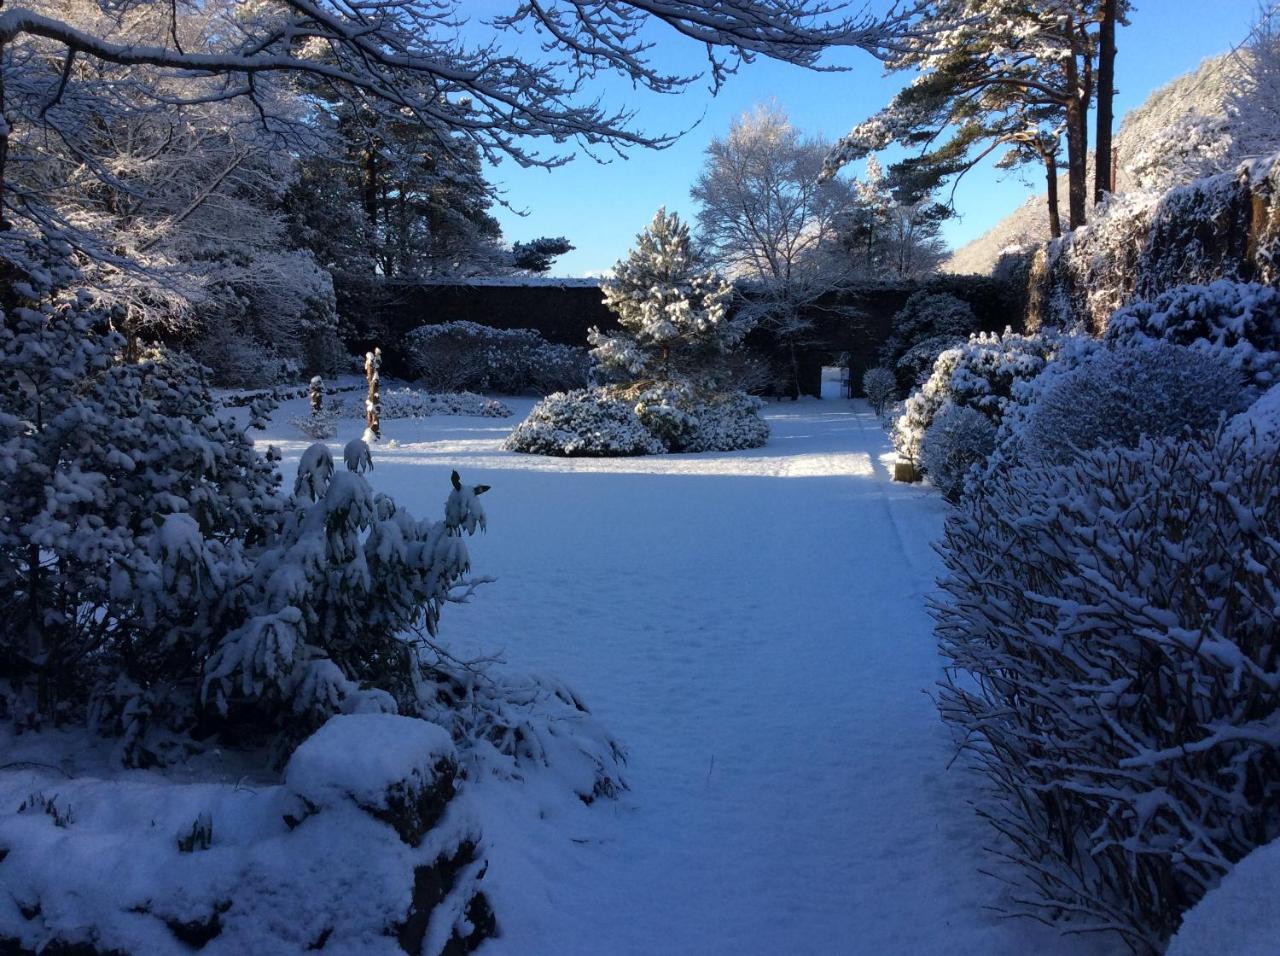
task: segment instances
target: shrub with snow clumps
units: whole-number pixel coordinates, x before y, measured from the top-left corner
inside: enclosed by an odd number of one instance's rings
[[[968,342],[940,354],[928,379],[907,399],[902,415],[896,420],[893,439],[900,454],[911,461],[919,458],[921,442],[935,415],[948,404],[974,408],[998,424],[1019,382],[1029,381],[1039,374],[1060,343],[1061,336],[1048,332],[1031,335],[1018,334],[1007,329],[1002,335],[982,333],[971,336]]]
[[[942,545],[945,598],[936,603],[937,631],[949,668],[939,706],[988,786],[981,813],[1005,837],[1004,852],[1026,879],[1018,900],[1032,916],[1073,915],[1076,930],[1116,930],[1138,949],[1160,950],[1186,910],[1252,848],[1280,836],[1280,694],[1275,677],[1280,641],[1280,500],[1275,492],[1280,452],[1248,435],[1145,441],[1134,450],[1114,447],[1088,452],[1069,464],[1001,468],[948,519]]]
[[[963,492],[966,475],[973,465],[984,462],[995,448],[996,428],[988,417],[967,406],[947,405],[934,418],[921,441],[921,463],[930,480],[949,502],[958,502]]]
[[[618,398],[612,398],[597,389],[551,394],[535,405],[530,414],[507,438],[504,449],[542,455],[608,457],[661,453],[667,449],[645,428],[632,405]]]
[[[1078,365],[1059,374],[1044,376],[1049,380],[1022,418],[1020,440],[1021,455],[1028,460],[1063,462],[1089,449],[1112,444],[1133,447],[1143,438],[1174,436],[1187,429],[1205,429],[1217,426],[1220,415],[1237,411],[1248,401],[1243,376],[1221,355],[1154,340],[1096,350]]]
[[[1162,293],[1153,300],[1136,302],[1115,312],[1108,323],[1104,337],[1107,342],[1119,344],[1142,339],[1155,339],[1214,352],[1221,355],[1253,381],[1268,384],[1274,382],[1280,362],[1280,293],[1268,286],[1224,280],[1204,285],[1183,285]]]
[[[627,386],[611,386],[547,397],[534,408],[527,419],[508,438],[505,447],[513,451],[564,456],[615,456],[680,452],[731,451],[766,445],[770,429],[760,414],[762,400],[739,392],[711,392],[682,382],[662,381]]]

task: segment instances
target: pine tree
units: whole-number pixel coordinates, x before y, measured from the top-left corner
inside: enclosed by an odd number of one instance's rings
[[[627,256],[615,265],[613,279],[604,285],[605,304],[617,314],[623,332],[604,333],[594,327],[589,334],[593,359],[599,369],[625,380],[655,379],[660,380],[686,379],[696,383],[714,383],[719,375],[719,358],[739,343],[750,329],[750,320],[730,314],[728,307],[733,288],[718,275],[704,271],[692,247],[688,225],[661,208]]]

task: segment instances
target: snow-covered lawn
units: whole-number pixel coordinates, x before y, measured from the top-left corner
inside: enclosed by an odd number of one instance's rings
[[[491,867],[485,881],[503,934],[481,950],[495,954],[997,954],[1113,952],[1113,947],[989,913],[1000,884],[978,873],[985,830],[965,803],[972,781],[947,766],[953,750],[928,694],[941,670],[924,601],[940,566],[932,550],[946,507],[933,491],[890,482],[891,447],[872,414],[860,403],[810,401],[769,405],[770,445],[748,452],[607,460],[553,459],[502,452],[501,441],[532,403],[516,401],[513,419],[386,420],[370,481],[424,517],[437,514],[455,467],[468,483],[488,484],[489,533],[470,544],[476,573],[498,577],[469,606],[446,609],[441,639],[463,655],[501,652],[512,668],[556,675],[574,687],[629,751],[629,792],[586,808],[545,780],[475,782],[467,798],[479,802]],[[284,448],[286,476],[307,442],[285,423],[303,411],[300,400],[282,407],[267,438]],[[357,435],[358,423],[345,420],[333,445]]]

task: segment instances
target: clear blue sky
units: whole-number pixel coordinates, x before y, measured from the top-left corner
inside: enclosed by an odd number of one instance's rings
[[[567,276],[594,274],[612,267],[661,204],[691,217],[694,209],[688,194],[709,139],[727,129],[731,119],[766,99],[775,98],[801,130],[835,138],[885,104],[909,77],[905,74],[885,76],[879,63],[866,54],[846,50],[828,60],[851,68],[846,73],[818,73],[762,59],[745,67],[713,98],[705,83],[696,83],[677,96],[662,96],[632,89],[630,82],[616,77],[599,81],[597,93],[609,105],[638,109],[636,125],[650,133],[690,130],[666,150],[630,150],[628,158],[601,165],[581,152],[570,164],[553,170],[523,169],[508,161],[490,172],[490,178],[504,190],[508,203],[528,214],[497,210],[508,241],[543,235],[566,235],[577,249],[558,260],[554,273]],[[1199,64],[1204,58],[1227,50],[1246,35],[1259,10],[1257,0],[1136,0],[1137,9],[1118,37],[1117,116],[1142,102],[1151,91]],[[955,247],[979,235],[1041,187],[1035,182],[989,168],[974,169],[960,184],[954,198],[961,217],[948,224],[945,237]],[[676,72],[699,71],[704,51],[665,29],[653,33],[659,44],[654,59]],[[464,8],[476,18],[502,5],[480,0]],[[483,35],[479,22],[473,22],[467,30]]]

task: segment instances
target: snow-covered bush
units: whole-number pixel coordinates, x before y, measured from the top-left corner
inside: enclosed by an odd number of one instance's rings
[[[693,412],[698,422],[693,437],[684,450],[689,452],[730,451],[761,447],[768,443],[770,432],[769,426],[760,413],[764,405],[761,399],[738,392],[715,392],[702,394]]]
[[[1022,335],[1007,329],[1002,335],[982,333],[971,336],[968,342],[939,354],[929,376],[907,400],[894,428],[893,442],[904,459],[918,460],[923,436],[938,412],[948,404],[973,408],[998,424],[1018,384],[1036,378],[1058,347],[1062,337],[1053,333]]]
[[[466,321],[420,326],[406,336],[403,345],[408,363],[424,387],[432,391],[446,392],[467,391],[519,394],[531,391],[544,394],[583,387],[587,384],[590,365],[586,349],[550,343],[535,331],[527,329],[500,329]]]
[[[607,457],[663,453],[666,447],[644,427],[632,404],[620,398],[611,397],[598,388],[549,395],[533,407],[528,417],[507,438],[503,448],[514,451],[543,455]]]
[[[1280,293],[1268,286],[1224,280],[1204,285],[1181,285],[1160,294],[1154,300],[1137,302],[1115,312],[1108,322],[1104,337],[1108,343],[1125,343],[1135,340],[1154,339],[1219,353],[1254,382],[1268,384],[1274,381],[1280,362]]]
[[[862,383],[864,393],[877,416],[882,415],[886,406],[894,400],[897,394],[897,380],[892,370],[881,366],[869,369],[864,373]]]
[[[425,418],[438,415],[501,418],[509,417],[514,414],[511,408],[502,402],[469,392],[455,393],[433,393],[410,387],[398,387],[381,391],[381,419]],[[346,414],[353,417],[364,417],[366,404],[361,400],[347,405]]]
[[[999,470],[949,518],[941,548],[947,571],[935,610],[939,640],[950,665],[939,705],[988,786],[981,813],[1007,839],[1002,851],[1026,878],[1017,898],[1037,917],[1073,914],[1073,928],[1118,930],[1136,947],[1158,950],[1178,925],[1181,914],[1253,847],[1280,836],[1280,697],[1274,676],[1280,636],[1280,501],[1274,490],[1280,452],[1245,433],[1097,449],[1066,465],[1009,466]]]
[[[899,386],[906,390],[915,387],[932,366],[940,353],[963,342],[978,329],[977,319],[968,303],[948,293],[922,290],[909,297],[903,307],[892,319],[892,329],[880,352],[880,363],[895,374]]]
[[[182,698],[177,724],[190,726],[200,660],[212,636],[205,598],[239,584],[247,552],[272,536],[283,509],[275,468],[232,421],[216,415],[217,405],[191,363],[175,355],[128,365],[117,360],[125,342],[108,331],[87,297],[38,286],[36,276],[22,283],[27,301],[8,309],[0,334],[0,588],[9,599],[0,629],[0,677],[29,692],[38,714],[71,718],[89,702],[120,701],[119,716],[169,709],[174,696]],[[201,548],[188,547],[198,536]]]
[[[692,386],[682,382],[655,382],[642,385],[629,390],[610,390],[610,393],[630,401],[642,426],[669,451],[682,451],[692,446],[700,426],[697,410],[698,396]]]
[[[1274,157],[1245,163],[1231,171],[1202,178],[1162,193],[1133,191],[1114,196],[1092,213],[1090,223],[1047,245],[1035,257],[1029,282],[1028,327],[1086,328],[1101,335],[1114,312],[1136,301],[1153,299],[1186,284],[1211,285],[1220,280],[1236,283],[1250,280],[1273,286],[1280,276],[1280,158]]]
[[[920,463],[933,485],[939,489],[948,501],[958,502],[964,489],[966,475],[973,465],[985,462],[994,450],[996,441],[996,427],[988,416],[970,407],[949,404],[939,411],[925,432],[920,446]]]
[[[702,270],[690,240],[689,228],[676,214],[660,209],[647,229],[638,235],[636,246],[614,266],[613,276],[603,287],[605,304],[618,315],[621,332],[590,331],[591,357],[600,373],[617,382],[684,379],[699,387],[722,386],[727,376],[723,357],[743,340],[753,323],[743,309],[735,313],[728,309],[733,288],[717,275]]]
[[[603,456],[739,450],[766,445],[770,429],[760,414],[763,401],[743,393],[700,390],[682,382],[647,382],[628,387],[611,386],[549,396],[532,409],[529,417],[508,437],[505,447],[510,450],[538,454],[573,456]]]
[[[1020,419],[1020,453],[1027,461],[1064,462],[1092,448],[1113,444],[1134,448],[1142,438],[1172,437],[1187,429],[1207,429],[1216,426],[1221,415],[1237,411],[1248,401],[1244,378],[1221,354],[1205,352],[1159,340],[1132,340],[1118,347],[1098,349],[1073,368],[1043,377],[1047,381]]]

